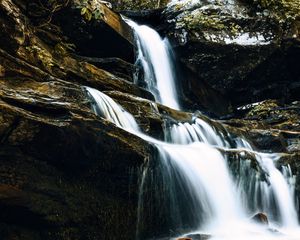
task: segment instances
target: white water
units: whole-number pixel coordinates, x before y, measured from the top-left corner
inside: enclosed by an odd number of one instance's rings
[[[213,127],[205,121],[199,118],[195,118],[192,123],[181,123],[175,124],[165,132],[167,142],[160,141],[141,133],[134,118],[110,98],[94,89],[86,88],[95,102],[94,111],[99,115],[134,134],[155,145],[160,153],[161,162],[167,171],[160,174],[167,174],[169,178],[176,177],[169,171],[171,166],[180,173],[181,186],[186,187],[185,191],[191,199],[185,204],[190,205],[187,211],[199,222],[193,222],[189,229],[212,234],[213,239],[222,239],[226,240],[239,239],[246,240],[254,239],[259,240],[268,239],[298,239],[300,235],[294,198],[294,178],[289,167],[284,167],[281,173],[275,166],[278,156],[277,154],[264,154],[255,152],[247,141],[241,138],[232,139],[226,131],[218,131],[219,127]],[[250,162],[241,155],[240,164],[239,176],[234,176],[228,166],[227,158],[218,150],[237,150],[252,153],[262,172],[252,169]],[[159,61],[155,56],[158,48],[162,49],[163,41],[158,41],[153,31],[145,27],[135,26],[142,33],[152,33],[143,35],[144,42],[140,50],[154,56],[143,61]],[[173,99],[168,106],[178,106],[174,91],[167,90],[174,87],[172,75],[167,74],[169,80],[157,85],[158,96],[162,97],[168,93],[167,100]],[[272,233],[264,226],[253,223],[248,219],[256,213],[261,211],[265,212],[269,218],[271,226],[276,226],[283,234]],[[170,196],[171,203],[176,203],[178,195]],[[260,179],[259,174],[263,174],[266,179]],[[156,68],[157,73],[166,69]],[[184,219],[178,219],[178,222],[183,222],[184,229]],[[142,214],[137,218],[142,222]],[[169,57],[158,53],[160,57]],[[140,194],[140,201],[144,200]],[[143,210],[139,206],[139,213]],[[142,181],[144,185],[145,175]],[[174,210],[177,206],[171,206]],[[164,216],[171,218],[175,216]],[[225,139],[230,138],[230,142]],[[147,171],[142,172],[146,175]]]
[[[296,209],[294,205],[293,195],[287,182],[283,175],[274,165],[274,161],[278,157],[273,155],[260,154],[258,159],[262,167],[268,175],[268,179],[275,196],[275,200],[278,206],[280,217],[281,222],[284,227],[297,227],[298,223]]]
[[[197,211],[195,208],[195,214],[201,215],[197,218],[205,218],[206,220],[205,227],[214,226],[220,227],[225,222],[238,222],[238,220],[245,217],[242,212],[239,203],[235,197],[237,194],[232,180],[223,157],[218,151],[206,144],[200,143],[194,143],[189,145],[166,145],[161,147],[161,152],[166,152],[170,160],[175,161],[177,167],[182,172],[186,179],[184,180],[188,183],[189,190],[194,199],[192,200],[198,202],[206,212]],[[199,222],[199,228],[201,227]]]
[[[192,228],[201,230],[217,236],[216,239],[247,239],[254,233],[257,235],[255,239],[267,239],[282,238],[269,233],[265,229],[254,224],[249,221],[248,217],[258,211],[252,211],[250,214],[245,210],[238,193],[241,189],[235,185],[234,181],[231,176],[225,159],[218,150],[214,148],[215,146],[226,149],[230,144],[221,138],[219,134],[211,126],[201,119],[196,118],[193,124],[185,123],[172,126],[168,139],[174,143],[168,143],[160,141],[141,133],[135,120],[132,116],[110,98],[104,94],[92,88],[86,88],[97,104],[94,108],[95,112],[119,126],[156,145],[160,151],[161,161],[166,165],[171,164],[177,168],[184,177],[185,185],[192,199],[190,199],[191,203],[196,201],[196,206],[201,206],[204,211],[196,211],[199,209],[192,209],[196,219],[205,219],[205,224],[202,223]],[[272,205],[268,201],[269,195],[274,194],[280,210],[280,220],[283,227],[291,229],[297,227],[296,214],[292,198],[293,195],[285,179],[289,179],[294,185],[293,177],[288,169],[284,171],[286,178],[275,167],[272,158],[277,155],[256,153],[251,148],[250,144],[241,138],[235,141],[240,149],[252,151],[257,154],[257,158],[261,165],[269,175],[270,188],[264,181],[266,187],[261,189],[259,193],[266,197],[266,212],[272,209]],[[280,230],[285,232],[285,237],[289,236],[288,239],[293,239],[290,233],[298,234],[298,231],[292,231],[281,228]],[[262,184],[260,181],[254,180],[255,185]],[[249,201],[254,200],[250,198]]]
[[[266,174],[266,179],[269,184],[265,182],[257,181],[256,179],[252,179],[252,183],[255,186],[254,197],[253,199],[257,201],[257,196],[263,196],[261,198],[263,207],[264,208],[260,209],[267,213],[268,216],[272,216],[272,211],[274,207],[271,197],[273,194],[276,205],[278,206],[279,221],[283,227],[294,228],[298,226],[297,213],[294,201],[294,182],[291,182],[291,169],[288,167],[284,167],[283,173],[284,172],[286,176],[278,170],[275,166],[275,162],[279,159],[279,155],[274,153],[270,154],[254,152],[257,160],[262,169]],[[250,144],[244,140],[237,142],[237,147],[242,149],[243,148],[250,151],[254,151],[253,150]]]
[[[143,25],[138,25],[133,22],[128,20],[128,23],[132,26],[135,31],[137,35],[138,56],[137,61],[141,63],[144,71],[144,80],[147,84],[147,88],[154,94],[156,101],[161,103],[167,106],[176,109],[180,109],[179,104],[177,99],[177,95],[176,88],[174,81],[175,77],[174,74],[175,70],[173,66],[172,61],[170,57],[169,44],[167,40],[163,40],[158,33],[151,28],[147,26]]]
[[[119,105],[109,97],[101,92],[95,89],[89,87],[85,87],[88,92],[91,95],[92,99],[96,102],[92,105],[94,112],[98,114],[97,115],[101,116],[111,122],[115,123],[118,127],[126,129],[127,131],[134,132],[138,132],[139,130],[138,124],[136,122],[133,116],[126,111]]]

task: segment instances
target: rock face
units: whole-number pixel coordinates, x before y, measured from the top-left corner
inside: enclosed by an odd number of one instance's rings
[[[165,17],[168,24],[167,34],[172,40],[181,63],[197,76],[183,83],[188,91],[192,90],[193,85],[207,84],[230,101],[233,106],[237,106],[252,102],[273,98],[291,101],[298,99],[300,76],[297,64],[300,55],[299,20],[299,6],[298,1],[273,1],[269,5],[268,1],[255,1],[255,4],[249,1],[213,1],[196,2],[184,1],[174,4],[165,11]]]
[[[61,28],[53,23],[59,19],[59,12],[53,12],[51,16],[36,16],[47,3],[42,1],[32,2],[28,6],[25,1],[3,0],[0,4],[1,17],[0,50],[0,205],[1,212],[0,221],[1,240],[20,239],[131,239],[135,235],[138,181],[140,168],[149,160],[149,152],[153,148],[140,139],[128,133],[103,119],[96,117],[92,110],[83,86],[86,85],[95,87],[101,90],[114,91],[151,98],[151,94],[122,78],[127,73],[121,68],[115,71],[123,74],[115,75],[95,66],[91,55],[87,60],[76,49],[81,48],[65,36]]]
[[[117,14],[100,1],[91,0],[83,2],[74,0],[71,6],[63,9],[55,14],[53,20],[63,31],[66,36],[72,39],[72,41],[76,46],[77,53],[84,56],[97,57],[117,57],[130,62],[134,62],[134,53],[133,49],[134,45],[134,35],[130,27],[124,22],[119,14]],[[111,45],[115,47],[106,47]]]
[[[91,112],[85,95],[81,88],[77,85],[53,81],[41,82],[15,79],[11,81],[7,79],[1,82],[1,92],[0,111],[1,127],[0,131],[1,141],[0,157],[1,165],[0,178],[3,185],[0,189],[1,207],[2,211],[0,228],[3,239],[62,239],[73,238],[78,239],[95,238],[100,236],[118,238],[123,231],[125,240],[134,233],[136,196],[136,189],[138,168],[145,163],[148,156],[147,145],[107,122],[96,118]],[[110,222],[120,222],[119,226],[114,227]],[[128,186],[131,178],[132,188]],[[121,226],[124,219],[124,230]]]

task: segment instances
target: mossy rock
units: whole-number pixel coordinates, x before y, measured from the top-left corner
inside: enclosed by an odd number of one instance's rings
[[[108,0],[116,11],[131,10],[149,10],[153,9],[162,8],[166,6],[170,1],[171,0],[136,0],[138,1],[132,0],[118,0],[120,1],[114,0]]]
[[[270,15],[278,19],[280,23],[284,23],[286,21],[300,20],[300,5],[298,0],[246,0],[246,2],[247,2],[254,5],[255,6],[259,9],[263,10],[265,15]]]

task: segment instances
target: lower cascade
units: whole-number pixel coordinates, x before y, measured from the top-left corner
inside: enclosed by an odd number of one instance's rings
[[[118,126],[143,139],[156,147],[158,154],[158,179],[164,191],[153,195],[160,195],[160,203],[167,208],[160,211],[169,215],[163,216],[168,219],[164,225],[169,238],[199,236],[194,239],[202,239],[201,235],[213,239],[299,239],[300,229],[298,224],[297,207],[294,196],[295,179],[289,166],[284,166],[280,169],[275,167],[280,155],[275,153],[263,153],[255,151],[247,140],[239,136],[234,136],[226,130],[225,126],[201,116],[196,116],[189,122],[174,123],[165,127],[164,132],[165,140],[161,141],[145,134],[140,130],[134,117],[108,96],[94,89],[85,87],[92,100],[94,112],[98,115],[114,123]],[[172,69],[168,64],[170,55],[166,54],[164,41],[159,41],[158,33],[148,27],[131,23],[138,36],[138,58],[142,63],[145,72],[144,76],[157,101],[170,107],[179,108],[174,81],[174,78],[171,73]],[[147,220],[144,219],[147,203],[144,198],[146,184],[151,177],[146,165],[141,178],[140,195],[138,213],[137,239],[159,239],[159,236],[153,236],[143,233]],[[256,213],[267,217],[268,224],[257,222],[252,218]],[[157,180],[150,183],[156,184]]]

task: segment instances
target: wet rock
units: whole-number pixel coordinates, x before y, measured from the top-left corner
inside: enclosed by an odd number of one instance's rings
[[[77,56],[77,59],[80,59],[96,66],[97,67],[114,74],[116,76],[131,82],[133,82],[133,74],[135,70],[135,69],[134,65],[123,60],[118,58],[99,58],[85,57]]]
[[[112,236],[112,231],[119,237],[119,232],[110,223],[125,221],[125,225],[129,223],[123,239],[128,239],[130,235],[135,236],[134,217],[136,213],[137,185],[139,168],[144,164],[148,157],[149,146],[140,139],[104,120],[96,117],[90,109],[90,105],[82,88],[75,84],[65,83],[52,81],[48,82],[38,82],[31,80],[7,80],[1,81],[0,102],[0,140],[1,144],[0,153],[0,188],[0,207],[4,217],[0,217],[0,230],[8,233],[2,235],[3,239],[8,239],[16,230],[25,235],[33,232],[39,236],[31,239],[64,239],[68,236],[80,237],[93,236]],[[78,229],[86,229],[83,233]],[[33,229],[36,224],[39,228]]]
[[[188,236],[187,234],[187,239],[198,240],[206,240],[210,238],[211,238],[211,236],[206,234],[189,234]]]
[[[195,111],[200,109],[206,114],[213,117],[217,117],[226,115],[229,111],[230,105],[229,101],[221,94],[206,83],[205,81],[199,80],[199,78],[196,74],[192,72],[186,67],[181,65],[177,67],[179,68],[178,74],[183,81],[178,83],[179,88],[179,92],[181,103],[183,108],[191,111]]]
[[[13,51],[17,49],[19,45],[20,45],[24,44],[27,39],[29,30],[25,23],[26,18],[25,17],[20,10],[13,2],[14,1],[6,0],[0,4],[1,15],[0,20],[2,30],[0,34],[1,43],[1,47],[4,48],[9,49],[9,51]]]
[[[172,124],[173,123],[188,121],[191,121],[192,117],[192,114],[171,109],[167,107],[149,100],[137,97],[133,95],[128,94],[117,91],[106,91],[105,93],[111,97],[133,115],[144,132],[159,139],[164,139],[163,129],[168,123]]]
[[[2,204],[5,203],[9,205],[13,205],[26,206],[26,197],[23,191],[22,191],[16,187],[6,184],[0,184],[0,201]]]
[[[262,213],[259,213],[255,214],[252,218],[251,216],[251,220],[255,221],[256,222],[261,224],[269,226],[267,225],[269,225],[268,216],[267,218],[266,214]]]
[[[122,14],[140,24],[151,25],[149,26],[155,27],[159,26],[161,24],[162,20],[162,13],[164,9],[165,8],[158,8],[160,9],[141,10],[122,10],[121,13]]]
[[[135,236],[139,173],[143,165],[147,163],[152,146],[101,118],[95,116],[91,109],[91,105],[84,90],[83,85],[93,86],[101,90],[118,90],[122,92],[152,98],[151,94],[129,82],[89,63],[88,60],[78,57],[79,53],[68,40],[59,26],[54,24],[56,12],[50,19],[48,11],[41,11],[41,3],[48,7],[45,1],[32,1],[28,6],[26,1],[15,1],[5,0],[0,3],[1,14],[0,21],[3,30],[0,34],[1,45],[0,50],[0,178],[0,225],[1,239],[7,240],[14,239],[36,240],[95,239],[131,239]]]
[[[283,104],[275,100],[270,100],[244,106],[239,109],[236,118],[222,121],[224,123],[228,124],[228,129],[232,132],[244,135],[246,138],[251,139],[252,142],[258,149],[268,151],[270,149],[275,152],[290,152],[297,151],[298,147],[299,129],[299,107],[297,102],[287,104]]]

